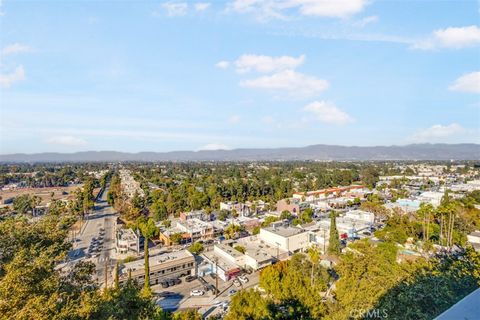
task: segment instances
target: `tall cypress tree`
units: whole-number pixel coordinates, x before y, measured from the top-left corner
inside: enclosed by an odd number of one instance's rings
[[[330,227],[330,233],[328,249],[327,250],[329,254],[333,254],[336,255],[340,253],[341,252],[340,247],[340,241],[337,228],[336,225],[336,212],[332,211],[330,215],[331,220]]]

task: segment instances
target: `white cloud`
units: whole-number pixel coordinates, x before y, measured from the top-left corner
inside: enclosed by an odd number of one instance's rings
[[[225,69],[228,68],[230,63],[228,61],[222,60],[215,64],[216,67],[221,69]]]
[[[228,120],[230,124],[231,123],[232,124],[236,124],[240,122],[241,118],[239,115],[234,115],[230,116]]]
[[[17,82],[21,81],[25,79],[25,73],[24,69],[22,65],[16,67],[14,71],[12,73],[4,74],[0,74],[0,86],[6,88],[8,88],[13,84]]]
[[[294,1],[300,6],[299,12],[303,14],[313,16],[336,17],[342,18],[347,17],[353,15],[362,11],[367,4],[367,0],[298,0]]]
[[[340,125],[344,125],[355,121],[351,116],[337,107],[332,103],[327,102],[323,101],[315,101],[305,106],[303,110],[312,114],[318,121],[329,124]]]
[[[5,56],[5,55],[9,55],[14,54],[31,52],[32,50],[29,46],[23,45],[19,43],[16,43],[8,45],[1,50],[1,54]]]
[[[328,17],[345,18],[362,11],[369,1],[365,0],[236,0],[228,5],[228,9],[241,13],[253,13],[259,20],[280,19],[287,19],[286,11],[291,10],[297,10],[298,14],[308,16],[317,16]]]
[[[450,27],[445,29],[441,29],[434,31],[431,37],[418,42],[413,45],[413,48],[418,49],[423,49],[425,50],[441,48],[449,48],[458,49],[462,48],[469,47],[480,44],[480,28],[474,25],[470,26],[462,27]]]
[[[199,148],[198,151],[204,151],[221,150],[227,150],[231,149],[230,147],[224,144],[218,143],[210,143]]]
[[[465,132],[466,130],[457,123],[453,123],[449,125],[439,125],[441,124],[434,125],[428,128],[424,129],[418,131],[413,135],[412,140],[418,142],[427,142],[438,141],[438,139],[443,139],[451,137],[451,136],[460,134]]]
[[[286,70],[274,74],[240,82],[240,86],[250,88],[263,89],[275,91],[279,91],[282,93],[286,93],[291,96],[296,97],[308,97],[316,95],[328,88],[329,83],[325,80],[317,78],[290,70]]]
[[[290,56],[285,56],[275,57],[263,55],[258,55],[246,54],[239,57],[235,62],[237,72],[241,73],[245,73],[253,70],[259,72],[264,73],[275,72],[284,70],[289,69],[294,69],[299,66],[303,64],[305,60],[305,55],[302,55],[297,58]]]
[[[50,144],[60,145],[69,146],[83,146],[87,145],[87,141],[83,139],[72,136],[53,136],[47,139],[46,142]]]
[[[204,2],[199,2],[194,5],[196,11],[203,11],[209,8],[211,4],[212,3]]]
[[[449,88],[450,90],[455,91],[467,92],[476,93],[480,93],[480,71],[476,72],[474,72],[462,75],[462,76],[455,80],[455,81]]]
[[[172,17],[179,16],[183,16],[187,14],[188,6],[188,4],[184,2],[166,2],[161,4],[161,7],[166,11],[168,16]],[[157,15],[159,14],[153,13]]]
[[[374,23],[378,21],[378,16],[368,16],[356,21],[355,21],[351,24],[355,27],[363,28],[369,24]]]

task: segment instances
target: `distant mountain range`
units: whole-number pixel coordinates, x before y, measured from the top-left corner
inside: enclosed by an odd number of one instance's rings
[[[379,146],[367,147],[324,145],[313,145],[304,147],[243,149],[202,151],[145,152],[133,153],[110,151],[90,151],[70,153],[53,153],[19,154],[0,155],[0,162],[89,162],[93,161],[100,162],[141,161],[147,162],[164,161],[278,161],[301,160],[337,160],[341,161],[394,160],[480,160],[480,144],[413,144],[401,146]]]

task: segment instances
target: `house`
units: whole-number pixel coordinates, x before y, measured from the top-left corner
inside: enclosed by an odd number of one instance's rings
[[[249,205],[239,202],[234,201],[231,201],[227,202],[221,202],[220,205],[220,210],[225,210],[229,212],[235,211],[241,216],[249,216],[251,213],[251,209]]]
[[[206,211],[200,210],[194,210],[196,211],[186,212],[181,212],[180,215],[180,220],[182,221],[186,221],[192,219],[196,219],[204,221],[206,221],[210,220],[210,215],[205,212]]]

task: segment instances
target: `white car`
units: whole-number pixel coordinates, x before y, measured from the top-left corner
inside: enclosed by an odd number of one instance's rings
[[[204,295],[204,292],[201,290],[193,290],[190,292],[190,296],[200,296]]]
[[[248,278],[244,276],[240,276],[239,278],[238,276],[238,280],[243,283],[247,283],[249,280]]]

